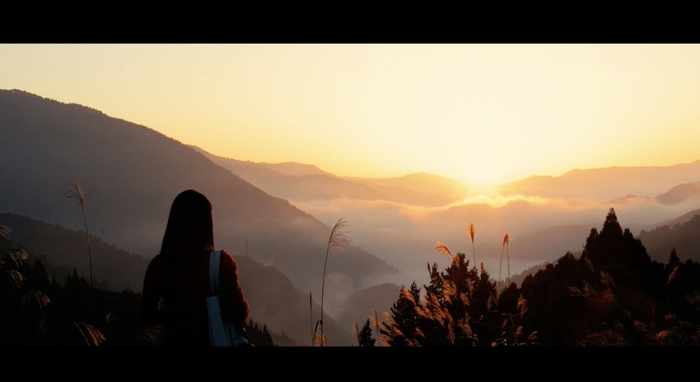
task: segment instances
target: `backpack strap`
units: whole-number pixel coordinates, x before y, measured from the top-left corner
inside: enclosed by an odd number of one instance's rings
[[[209,277],[210,283],[210,287],[213,295],[218,294],[219,284],[219,270],[220,262],[221,250],[216,251],[212,251],[210,254]]]

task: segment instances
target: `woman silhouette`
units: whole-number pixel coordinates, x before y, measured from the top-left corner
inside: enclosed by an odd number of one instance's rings
[[[150,263],[146,272],[143,287],[141,310],[141,317],[144,324],[164,324],[163,345],[188,345],[209,346],[209,335],[206,298],[212,295],[209,279],[209,264],[210,252],[214,250],[212,208],[211,204],[205,196],[193,190],[187,190],[177,196],[172,205],[160,252]],[[238,281],[236,263],[227,252],[222,250],[220,264],[220,280],[222,292],[219,296],[223,318],[232,323],[243,323],[249,316],[249,307]]]

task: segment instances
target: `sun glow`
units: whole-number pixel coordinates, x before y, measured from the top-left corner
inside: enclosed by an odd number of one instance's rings
[[[697,64],[700,60],[700,45],[378,45],[269,44],[219,45],[0,45],[0,84],[66,102],[79,103],[156,130],[168,136],[224,157],[260,162],[277,163],[290,161],[313,164],[338,176],[396,177],[420,171],[447,176],[484,187],[533,175],[557,175],[574,168],[590,168],[617,165],[669,165],[697,160],[700,90]]]

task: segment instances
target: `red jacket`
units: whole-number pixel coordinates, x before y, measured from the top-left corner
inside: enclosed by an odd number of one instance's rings
[[[206,298],[212,295],[209,280],[209,251],[203,251],[186,259],[186,264],[179,268],[165,266],[161,255],[157,255],[150,263],[146,272],[143,289],[141,309],[141,319],[144,324],[164,324],[163,345],[190,345],[209,346],[209,340]],[[220,295],[221,310],[224,318],[233,322],[244,322],[249,316],[249,307],[239,284],[236,263],[227,251],[222,251],[220,267],[220,279],[222,291]]]

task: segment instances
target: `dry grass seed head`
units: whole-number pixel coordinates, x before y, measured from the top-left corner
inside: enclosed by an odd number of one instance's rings
[[[473,223],[470,222],[467,228],[467,231],[471,241],[472,241],[472,245],[474,243],[475,233],[475,228],[473,224]]]
[[[139,336],[139,339],[152,344],[155,344],[160,336],[162,331],[162,326],[155,326],[144,329]]]
[[[318,327],[314,335],[313,347],[314,346],[327,346],[327,344],[325,336],[320,327]]]
[[[465,306],[469,307],[471,306],[469,297],[464,293],[460,293],[460,296],[459,296],[462,302]]]
[[[454,261],[454,257],[449,250],[442,242],[438,241],[437,240],[435,250],[437,253],[444,254],[450,256]]]
[[[32,290],[26,293],[22,299],[21,308],[20,308],[23,312],[31,305],[35,305],[40,310],[49,305],[50,301],[49,297],[40,291]]]
[[[518,338],[523,335],[523,327],[521,326],[519,326],[516,331],[515,336],[515,340],[516,344],[518,342]]]
[[[432,293],[427,296],[426,307],[428,310],[433,311],[437,311],[441,310],[440,302],[439,302],[438,298],[434,293],[433,295]]]
[[[469,296],[473,296],[474,288],[474,284],[471,279],[467,279],[466,282],[467,290],[467,294],[468,292]]]
[[[79,206],[84,210],[85,204],[85,200],[88,193],[85,193],[80,185],[74,179],[72,186],[75,189],[66,192],[66,197],[74,199]]]
[[[605,285],[612,288],[616,287],[616,285],[613,278],[607,273],[601,270],[600,274],[601,278],[601,282]]]
[[[460,328],[467,338],[473,338],[473,334],[471,328],[469,324],[470,317],[468,313],[466,311],[465,314],[464,318],[459,320],[456,325]]]
[[[443,281],[442,286],[442,296],[445,300],[450,305],[454,304],[454,298],[457,297],[457,288],[455,284],[451,282],[445,281]]]
[[[634,327],[639,331],[644,332],[648,332],[647,325],[642,321],[638,320],[634,320],[633,323]]]
[[[354,321],[353,324],[353,333],[355,337],[359,344],[360,340],[360,337],[358,325],[356,321]]]
[[[3,264],[7,264],[8,262],[12,263],[13,268],[18,268],[28,259],[28,255],[23,249],[19,248],[12,248],[8,250],[6,255],[3,261]]]
[[[576,297],[580,296],[581,297],[585,297],[581,290],[577,287],[571,286],[569,288],[569,292],[571,297]]]
[[[527,301],[522,294],[521,294],[518,299],[516,307],[520,309],[520,316],[522,317],[527,311]]]
[[[433,314],[432,313],[428,307],[429,306],[416,305],[415,310],[416,314],[422,318],[428,320],[434,320]]]
[[[402,331],[398,327],[398,325],[392,316],[389,313],[385,312],[383,314],[388,323],[382,323],[382,330],[385,334],[382,336],[388,336],[390,340],[402,336],[404,336]]]
[[[493,307],[497,306],[497,303],[496,298],[491,292],[487,301],[487,311],[491,311]]]
[[[17,288],[17,289],[21,288],[25,280],[24,276],[18,271],[14,270],[9,270],[11,271],[7,271],[9,278],[12,283],[12,287]]]
[[[434,294],[430,294],[427,298],[426,305],[424,306],[416,305],[416,313],[421,317],[427,320],[436,322],[442,326],[444,321],[444,314],[437,298]]]
[[[391,338],[384,334],[382,334],[377,338],[377,342],[378,346],[383,347],[389,347],[390,345],[389,341],[390,341]]]
[[[426,337],[425,335],[419,327],[416,327],[413,333],[414,336],[418,338],[425,339]],[[418,345],[418,343],[414,341],[415,345]]]
[[[343,217],[334,225],[329,238],[328,248],[336,247],[343,252],[345,246],[351,239],[344,230],[347,226],[347,223]]]
[[[680,267],[679,266],[675,266],[673,270],[669,275],[669,276],[667,280],[667,284],[669,284],[677,275],[680,269]]]
[[[449,325],[447,329],[448,329],[447,338],[450,343],[454,345],[455,341],[455,336],[454,329],[452,325]]]
[[[371,323],[373,327],[378,330],[379,326],[379,324],[376,310],[372,308],[372,312],[370,317]],[[411,297],[413,297],[412,295]]]
[[[109,323],[118,320],[119,318],[116,312],[116,310],[112,309],[107,315],[105,321],[106,319],[106,323]]]
[[[0,225],[0,238],[2,238],[6,240],[10,240],[9,237],[10,232],[12,231],[9,227]]]
[[[659,332],[658,332],[655,337],[655,339],[659,341],[663,341],[670,337],[671,331],[669,330],[664,330]]]
[[[388,321],[388,324],[382,323],[384,329],[390,329],[390,327],[394,327],[398,325],[397,324],[393,317],[387,312],[383,312],[383,315],[386,321]]]
[[[527,340],[531,342],[532,342],[538,339],[537,335],[537,331],[533,331],[533,332],[529,334]]]
[[[83,322],[74,322],[80,333],[88,346],[98,346],[105,341],[105,337],[99,330],[88,324]]]
[[[415,300],[413,296],[408,289],[405,288],[405,286],[401,286],[400,291],[400,298],[403,298],[415,305],[418,305]]]

